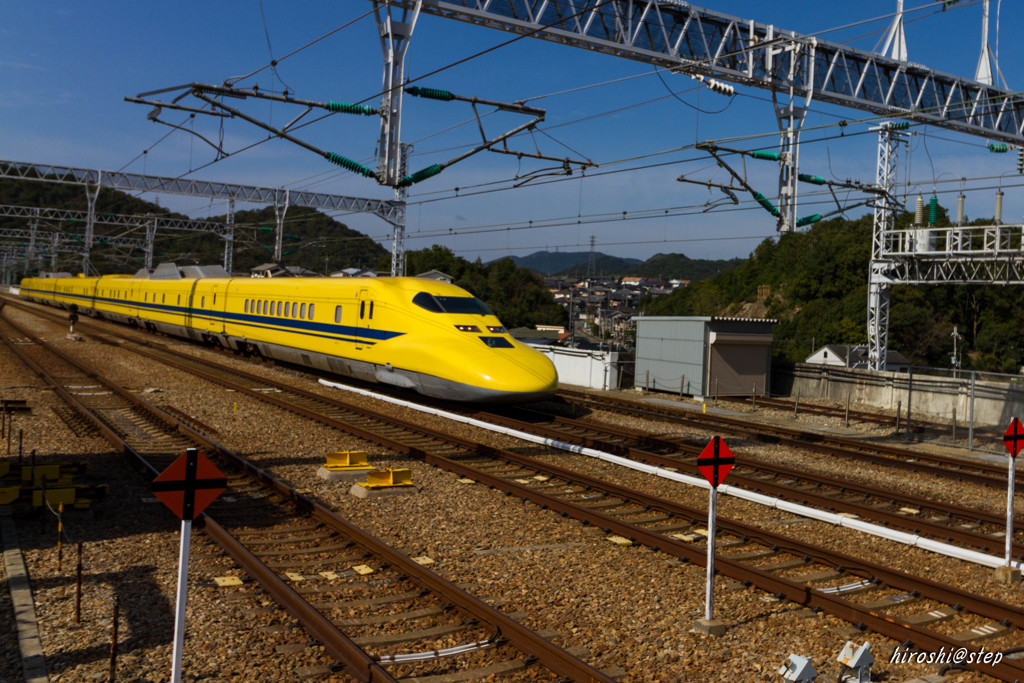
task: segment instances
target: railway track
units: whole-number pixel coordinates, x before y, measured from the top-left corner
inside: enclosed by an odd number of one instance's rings
[[[842,458],[848,458],[909,472],[1001,489],[1006,487],[1005,467],[978,460],[967,460],[906,448],[833,435],[825,435],[816,431],[755,422],[744,417],[706,413],[649,402],[642,403],[613,396],[596,396],[587,392],[559,389],[559,395],[569,403],[583,408],[615,412],[635,417],[670,421],[693,428],[768,443],[797,448]]]
[[[463,590],[197,432],[176,417],[152,405],[2,317],[0,335],[12,352],[149,475],[156,475],[188,446],[199,446],[229,472],[228,489],[196,522],[219,546],[306,628],[335,660],[334,667],[361,681],[394,681],[403,678],[457,673],[470,679],[527,670],[526,676],[534,677],[538,668],[571,681],[610,681],[614,680],[480,599]]]
[[[742,453],[730,476],[730,485],[832,512],[841,512],[915,534],[960,544],[986,552],[1002,552],[1005,542],[1005,516],[963,506],[938,502],[922,496],[790,468],[759,459],[746,452]],[[696,459],[705,446],[680,439],[671,439],[625,428],[555,415],[533,409],[514,409],[499,412],[487,411],[470,411],[474,416],[496,424],[557,441],[595,449],[671,470],[696,471]],[[1012,548],[1016,557],[1024,556],[1024,543],[1015,539]],[[1015,530],[1024,529],[1024,517],[1015,520]]]
[[[325,396],[276,382],[271,392],[268,381],[211,362],[177,354],[153,344],[146,347],[131,347],[162,363],[172,363],[221,384],[434,465],[598,528],[631,542],[642,543],[685,561],[703,565],[706,552],[701,531],[706,512],[544,463],[522,455],[462,439],[413,423],[385,417]],[[998,649],[1011,649],[1024,642],[1024,609],[901,572],[874,563],[734,521],[719,519],[718,547],[722,552],[716,561],[720,574],[742,585],[752,585],[766,592],[766,599],[787,600],[837,616],[861,628],[870,629],[903,644],[928,651],[965,649],[976,652],[979,639],[996,639]],[[975,667],[1004,681],[1024,678],[1024,665],[1009,657],[998,664]]]

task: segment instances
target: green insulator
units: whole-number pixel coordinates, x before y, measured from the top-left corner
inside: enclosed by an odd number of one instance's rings
[[[780,216],[780,211],[772,202],[759,192],[755,192],[754,195],[755,200],[772,215],[776,217]]]
[[[814,214],[798,219],[795,226],[802,227],[814,223],[818,222],[822,220],[822,216],[819,214]]]
[[[798,174],[798,178],[800,181],[818,185],[822,185],[826,184],[826,180],[820,177],[807,174]]]
[[[333,153],[325,153],[324,155],[327,160],[341,167],[366,177],[375,177],[374,171],[369,168],[343,156]]]
[[[905,121],[900,121],[896,122],[890,122],[888,126],[890,130],[902,131],[903,130],[908,130],[910,126],[910,123]]]
[[[933,227],[936,223],[938,218],[938,203],[937,196],[933,195],[929,201],[929,211],[928,215],[929,225]]]
[[[444,168],[438,164],[434,164],[402,179],[398,186],[406,187],[431,177],[440,173]]]
[[[334,101],[328,101],[326,107],[328,110],[334,112],[354,114],[373,115],[377,114],[378,110],[368,105],[360,105]]]
[[[444,101],[451,101],[456,97],[453,93],[449,91],[431,88],[423,88],[416,86],[406,87],[405,92],[413,96]]]
[[[989,152],[994,153],[1005,153],[1009,152],[1013,148],[1009,145],[1004,143],[988,143],[987,147]]]
[[[780,161],[780,154],[775,152],[771,152],[762,150],[756,150],[751,153],[752,158],[773,161]]]

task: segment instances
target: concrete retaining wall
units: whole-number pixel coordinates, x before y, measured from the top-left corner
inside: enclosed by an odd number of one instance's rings
[[[972,391],[974,420],[976,424],[1005,425],[1015,416],[1024,415],[1024,380],[1007,376],[1005,381],[994,381],[971,372],[962,372],[958,378],[926,375],[920,371],[907,373],[879,372],[805,364],[786,365],[776,364],[772,371],[772,394],[805,398],[874,405],[884,409],[895,410],[899,407],[906,411],[909,404],[914,415],[923,414],[950,421],[955,414],[958,421],[965,422],[971,418]]]

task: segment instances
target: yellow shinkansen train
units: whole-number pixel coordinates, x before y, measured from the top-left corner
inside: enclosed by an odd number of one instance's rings
[[[91,277],[60,275],[26,278],[20,283],[20,297],[69,309],[74,304],[81,313],[346,376],[411,389],[427,396],[458,401],[521,401],[549,396],[557,386],[557,373],[549,358],[512,338],[488,306],[464,290],[449,283],[418,277],[372,278],[233,278],[220,267],[182,267],[163,263],[151,273],[144,269],[135,275]]]

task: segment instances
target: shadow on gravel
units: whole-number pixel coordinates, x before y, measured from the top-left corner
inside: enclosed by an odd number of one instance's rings
[[[150,566],[140,566],[118,572],[91,574],[84,577],[86,584],[82,590],[101,591],[110,595],[110,613],[93,617],[109,623],[113,614],[113,600],[116,595],[120,607],[118,652],[125,652],[164,645],[173,641],[174,607],[164,596],[154,577],[157,568]],[[106,644],[59,651],[47,655],[47,668],[51,675],[67,668],[97,661],[107,661],[110,657],[110,644]],[[66,601],[68,611],[74,610],[74,576],[34,581],[35,590],[64,586],[69,597]]]

